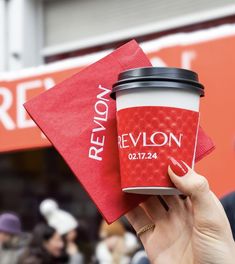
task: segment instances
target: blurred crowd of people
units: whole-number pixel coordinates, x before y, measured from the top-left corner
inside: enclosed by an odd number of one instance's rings
[[[79,237],[79,221],[73,215],[66,211],[59,208],[57,202],[51,199],[46,199],[40,205],[39,210],[45,221],[37,224],[31,233],[23,232],[20,218],[14,213],[5,212],[0,215],[0,264],[83,264],[87,263],[96,264],[149,264],[147,257],[139,241],[134,234],[127,230],[125,222],[121,220],[109,225],[103,220],[100,226],[98,235],[99,239],[93,249],[92,256],[88,259],[78,245]]]
[[[57,202],[51,199],[46,199],[39,205],[39,210],[45,221],[37,224],[31,233],[23,232],[20,218],[16,214],[7,212],[0,214],[0,264],[150,264],[146,254],[137,237],[129,230],[130,226],[123,220],[119,220],[110,225],[103,220],[101,222],[98,235],[99,239],[92,250],[92,254],[88,258],[78,245],[79,237],[79,221],[70,213],[58,207]],[[221,200],[230,222],[235,240],[235,206],[235,191],[225,197]]]

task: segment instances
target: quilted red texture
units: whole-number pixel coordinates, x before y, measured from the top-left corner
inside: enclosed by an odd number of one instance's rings
[[[119,162],[117,142],[116,116],[115,101],[110,99],[109,93],[120,72],[131,68],[151,66],[150,61],[143,52],[135,41],[131,41],[113,52],[112,53],[47,91],[32,99],[25,104],[26,109],[32,118],[59,152],[92,199],[106,220],[110,223],[114,221],[145,199],[147,197],[136,195],[126,194],[121,191],[121,187],[119,171]],[[98,160],[89,158],[89,151],[91,147],[95,147],[101,151],[97,154],[102,160]],[[207,136],[203,133],[201,133],[203,145]],[[210,148],[212,145],[206,145],[204,150]]]
[[[133,187],[144,187],[148,186],[169,187],[173,187],[168,175],[167,170],[169,162],[169,157],[173,157],[180,160],[184,160],[187,164],[192,165],[195,148],[196,137],[198,126],[198,121],[199,113],[197,112],[177,108],[152,106],[136,107],[124,109],[117,112],[117,117],[119,141],[119,151],[122,188]]]

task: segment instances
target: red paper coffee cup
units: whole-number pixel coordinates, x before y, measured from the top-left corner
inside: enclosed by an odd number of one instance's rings
[[[194,72],[188,70],[176,68],[166,68],[149,67],[133,69],[121,73],[117,82],[113,86],[111,97],[116,98],[117,114],[118,142],[122,191],[130,193],[171,195],[179,193],[170,180],[167,172],[169,163],[169,157],[173,157],[177,159],[185,161],[188,165],[193,167],[199,121],[199,109],[200,97],[204,95],[204,87],[198,82],[198,75]]]

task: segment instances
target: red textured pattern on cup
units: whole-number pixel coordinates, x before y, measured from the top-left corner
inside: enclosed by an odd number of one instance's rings
[[[169,157],[175,157],[176,159],[185,161],[190,167],[193,161],[199,120],[199,113],[194,111],[177,108],[153,106],[134,107],[124,109],[117,111],[118,135],[118,139],[121,175],[122,188],[141,187],[174,187],[168,176],[167,170],[169,162]]]

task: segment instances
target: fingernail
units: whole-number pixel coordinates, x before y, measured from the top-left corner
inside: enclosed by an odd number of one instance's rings
[[[172,157],[169,158],[170,162],[170,167],[174,173],[178,176],[184,176],[188,171],[188,169],[185,164],[181,161],[179,161]]]

